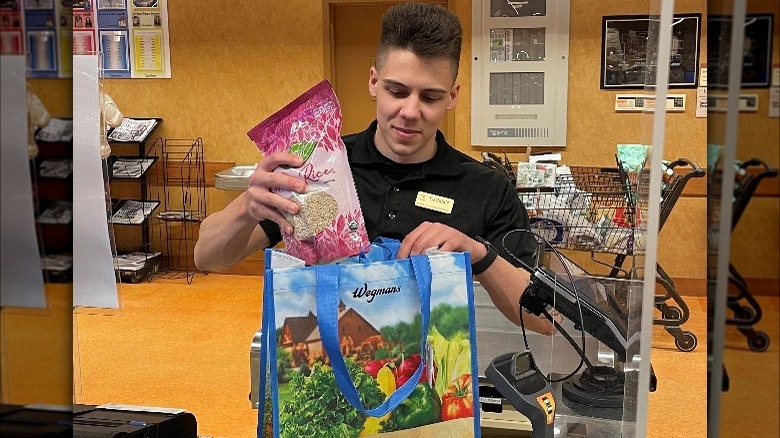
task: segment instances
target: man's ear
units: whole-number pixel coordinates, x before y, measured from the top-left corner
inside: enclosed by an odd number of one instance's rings
[[[377,96],[378,74],[375,66],[370,67],[370,75],[368,83],[368,89],[371,96],[375,98]]]
[[[453,109],[456,105],[459,97],[460,87],[461,87],[459,83],[455,83],[457,84],[454,84],[450,91],[450,101],[448,104],[446,109],[449,110]]]

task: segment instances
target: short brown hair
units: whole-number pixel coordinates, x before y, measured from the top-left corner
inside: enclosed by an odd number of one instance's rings
[[[439,5],[427,3],[417,3],[413,2],[397,4],[391,7],[385,12],[382,18],[380,39],[377,54],[376,68],[380,69],[386,58],[388,52],[392,49],[404,49],[424,58],[446,58],[450,60],[453,74],[453,81],[457,77],[462,43],[462,29],[459,19],[450,11]]]

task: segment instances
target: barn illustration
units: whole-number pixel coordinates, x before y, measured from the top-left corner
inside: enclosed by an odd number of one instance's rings
[[[387,348],[387,343],[381,333],[361,315],[352,308],[347,308],[343,301],[340,301],[338,311],[338,319],[339,341],[342,355],[346,357],[352,357],[358,360],[372,360],[375,351],[381,347]],[[283,324],[280,339],[280,346],[290,352],[292,359],[291,367],[297,367],[304,363],[310,366],[319,359],[323,359],[325,363],[329,363],[321,341],[316,315],[310,311],[307,316],[286,318]]]

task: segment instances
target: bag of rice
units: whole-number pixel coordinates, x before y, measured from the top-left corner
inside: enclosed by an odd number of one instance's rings
[[[264,155],[279,151],[295,153],[304,158],[304,164],[298,168],[280,167],[274,170],[305,179],[307,183],[307,191],[302,194],[278,188],[276,192],[301,206],[297,215],[282,212],[295,229],[291,236],[283,232],[283,239],[288,253],[303,260],[308,264],[325,263],[355,255],[367,247],[369,243],[364,221],[348,160],[346,148],[340,136],[342,117],[339,103],[328,80],[324,80],[248,131],[248,135],[257,145]]]

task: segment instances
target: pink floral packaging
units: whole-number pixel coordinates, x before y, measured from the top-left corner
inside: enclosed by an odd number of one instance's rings
[[[303,178],[307,181],[307,191],[301,194],[282,189],[276,189],[279,194],[299,204],[301,210],[295,215],[282,212],[295,229],[292,234],[283,233],[283,239],[288,253],[303,260],[308,264],[325,263],[355,255],[367,247],[369,243],[364,221],[348,160],[346,148],[340,136],[342,117],[339,103],[329,82],[324,80],[248,131],[248,135],[265,155],[281,151],[295,153],[304,157],[304,164],[298,168],[279,167],[275,171]]]

